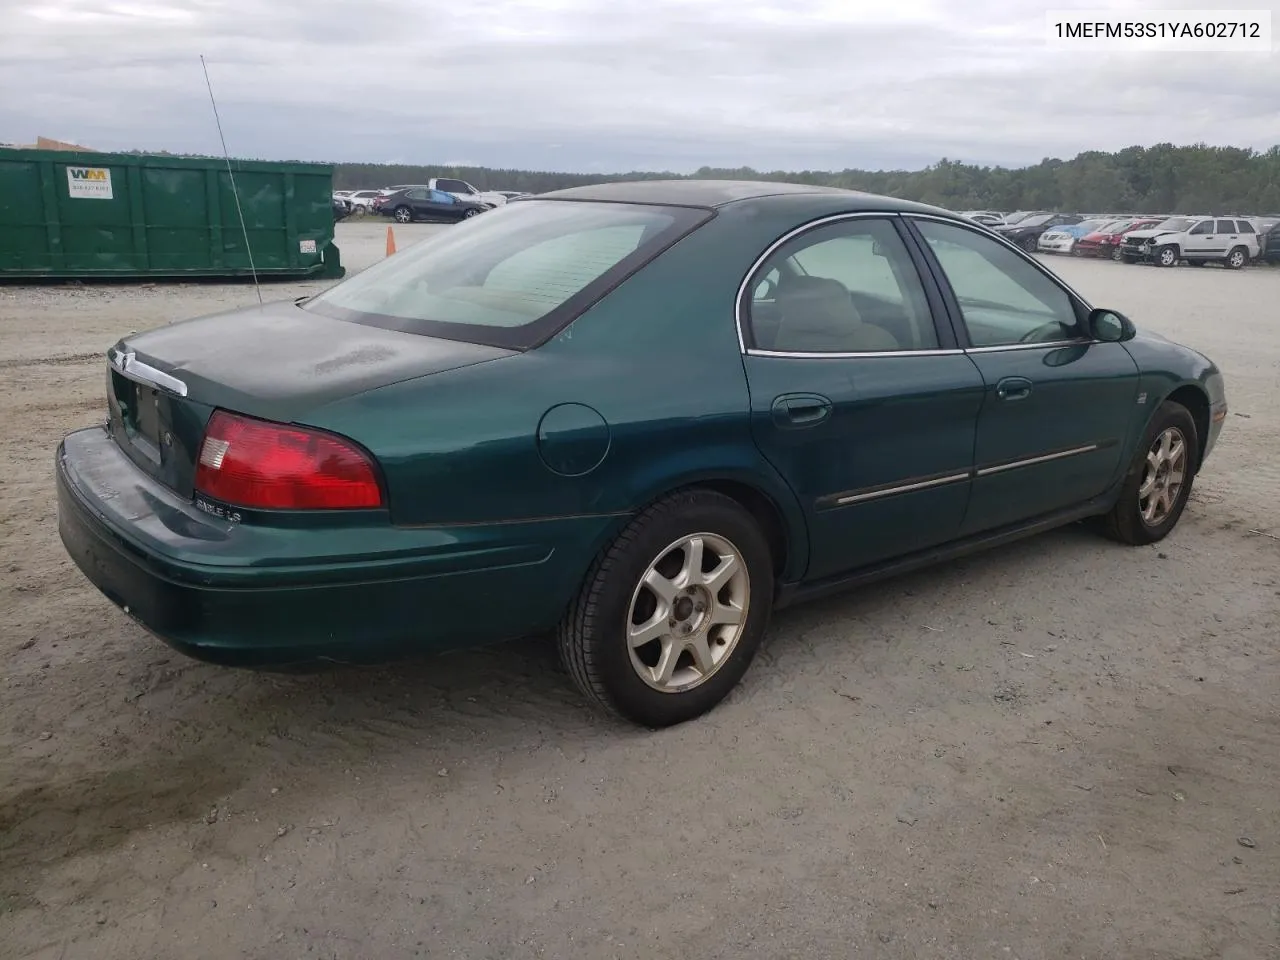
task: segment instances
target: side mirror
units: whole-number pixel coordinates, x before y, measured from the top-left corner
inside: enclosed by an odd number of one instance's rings
[[[1136,334],[1136,329],[1133,323],[1125,316],[1117,311],[1099,308],[1092,311],[1088,318],[1088,327],[1090,336],[1094,339],[1101,342],[1120,342],[1132,339]]]

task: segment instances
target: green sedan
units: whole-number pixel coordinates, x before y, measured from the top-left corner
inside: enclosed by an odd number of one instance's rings
[[[106,358],[107,422],[66,436],[56,454],[60,537],[87,579],[147,629],[189,655],[227,664],[267,666],[307,661],[368,661],[555,631],[567,671],[590,699],[631,721],[656,728],[697,717],[723,699],[748,670],[773,608],[1087,518],[1123,544],[1153,544],[1175,527],[1227,413],[1222,375],[1211,361],[1088,302],[1035,260],[990,231],[942,209],[848,191],[805,186],[691,180],[608,184],[522,198],[415,245],[313,297],[185,321],[121,340]]]

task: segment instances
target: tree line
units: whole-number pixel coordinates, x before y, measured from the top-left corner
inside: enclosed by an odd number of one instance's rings
[[[692,178],[786,181],[853,189],[933,204],[955,210],[980,209],[1047,209],[1083,212],[1154,212],[1280,214],[1280,144],[1262,152],[1244,148],[1164,143],[1149,147],[1131,146],[1116,152],[1087,151],[1067,160],[1048,158],[1028,167],[977,166],[944,159],[921,170],[759,171],[746,167],[731,169],[703,167]],[[519,190],[534,193],[609,181],[686,178],[669,172],[633,172],[604,175],[474,167],[340,163],[334,165],[334,189],[377,188],[388,184],[421,182],[437,176],[462,179],[481,189]]]

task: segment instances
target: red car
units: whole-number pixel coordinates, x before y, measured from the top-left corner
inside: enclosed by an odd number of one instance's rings
[[[1124,235],[1132,231],[1153,226],[1161,222],[1159,218],[1139,218],[1137,219],[1115,221],[1098,230],[1078,239],[1073,252],[1078,256],[1092,256],[1120,260],[1120,244]]]

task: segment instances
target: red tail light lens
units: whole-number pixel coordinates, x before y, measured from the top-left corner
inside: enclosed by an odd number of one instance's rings
[[[365,453],[343,438],[318,431],[215,411],[209,422],[200,450],[195,479],[195,490],[211,498],[231,505],[264,509],[334,509],[379,508],[385,503],[375,467]]]

